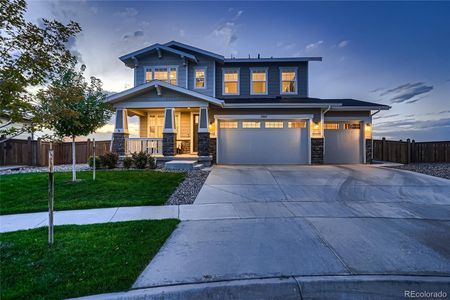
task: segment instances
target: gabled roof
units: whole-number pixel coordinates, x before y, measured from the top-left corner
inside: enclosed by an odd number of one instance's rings
[[[180,57],[189,59],[195,62],[197,62],[197,58],[193,55],[167,46],[157,43],[150,46],[133,52],[120,57],[118,58],[124,62],[133,58],[134,57],[153,52],[154,51],[158,51],[158,52],[162,50],[165,51],[178,55],[180,55]]]
[[[141,94],[154,88],[157,89],[162,87],[200,99],[205,101],[216,105],[223,106],[224,101],[213,97],[209,96],[190,90],[177,86],[170,84],[166,82],[157,80],[153,80],[153,81],[139,85],[134,87],[112,95],[106,97],[106,102],[110,103],[114,103],[122,101]]]
[[[164,46],[171,47],[176,46],[174,47],[182,48],[186,50],[188,50],[199,53],[200,54],[211,57],[217,60],[222,61],[224,60],[224,56],[205,50],[192,46],[182,43],[175,41],[171,41],[169,42],[164,44]]]
[[[295,62],[316,61],[322,61],[322,57],[271,57],[269,58],[229,58],[224,60],[225,63],[231,63],[235,62],[240,63],[245,63],[252,62],[250,63],[259,62]]]

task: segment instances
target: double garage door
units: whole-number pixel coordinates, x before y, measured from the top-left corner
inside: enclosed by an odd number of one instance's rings
[[[238,120],[226,119],[228,120],[219,120],[218,127],[217,160],[219,164],[308,164],[310,161],[310,145],[308,120],[295,119],[285,120],[272,119]]]

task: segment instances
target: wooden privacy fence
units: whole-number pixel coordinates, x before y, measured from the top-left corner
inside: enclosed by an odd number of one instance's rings
[[[378,160],[402,163],[429,162],[427,163],[438,162],[450,162],[450,141],[430,142],[416,142],[413,140],[399,141],[387,140],[384,138],[381,140],[373,140],[374,160]]]
[[[11,139],[0,143],[0,166],[15,165],[46,166],[48,163],[48,151],[50,148],[50,143],[41,141],[40,139],[32,141],[30,137],[28,140]],[[52,147],[54,150],[54,164],[72,164],[72,142],[62,142],[60,143],[52,143]],[[91,140],[76,142],[76,163],[87,163],[89,156],[92,156],[93,150],[93,142]],[[96,141],[96,155],[102,155],[110,150],[110,141]]]

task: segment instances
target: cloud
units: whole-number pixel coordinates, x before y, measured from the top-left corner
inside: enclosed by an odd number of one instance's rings
[[[350,41],[346,40],[344,40],[338,43],[338,47],[341,48],[347,47]]]
[[[185,31],[182,29],[179,30],[179,35],[182,37],[186,36],[185,35]]]
[[[66,43],[67,47],[73,56],[75,56],[79,64],[84,64],[84,61],[81,53],[78,49],[77,47],[76,38],[74,37],[70,37]]]
[[[316,49],[322,44],[323,44],[323,40],[320,40],[314,43],[309,43],[311,44],[306,45],[305,49],[306,51],[310,51]]]
[[[125,18],[128,17],[133,17],[137,15],[138,13],[138,11],[134,8],[125,8],[125,10],[120,12],[116,12],[115,15],[121,17]]]
[[[227,22],[221,25],[213,31],[213,35],[221,39],[225,42],[225,44],[229,46],[233,44],[238,38],[237,31],[237,25],[233,22]]]
[[[239,10],[239,12],[238,10],[235,16],[234,16],[232,20],[235,21],[242,15],[244,11],[243,10]]]
[[[416,102],[422,99],[430,92],[435,88],[431,85],[427,85],[423,82],[417,82],[415,83],[409,83],[403,84],[393,88],[385,90],[385,91],[380,93],[380,96],[388,98],[391,103],[404,103],[411,104]],[[378,89],[373,91],[374,92],[383,90],[382,89]],[[417,96],[422,95],[421,98]]]
[[[288,42],[284,42],[280,41],[276,43],[276,47],[279,48],[283,49],[287,51],[293,50],[296,46],[296,44],[294,43]]]
[[[400,115],[401,114],[393,114],[389,115],[381,116],[374,117],[374,119],[384,119],[396,117]]]
[[[138,38],[144,36],[144,31],[140,30],[138,30],[132,33],[126,34],[123,37],[124,40],[126,40]]]

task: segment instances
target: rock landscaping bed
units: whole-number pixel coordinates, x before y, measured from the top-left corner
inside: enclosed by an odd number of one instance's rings
[[[171,196],[166,203],[166,205],[192,204],[195,200],[206,179],[209,175],[209,171],[201,170],[194,170],[186,172],[186,176],[184,181],[178,186],[176,190]]]
[[[411,163],[413,164],[408,164],[397,166],[392,166],[392,168],[407,170],[425,174],[429,175],[443,178],[448,179],[450,179],[450,163]]]
[[[27,173],[31,173],[48,172],[48,168],[47,166],[43,167],[21,166],[14,166],[10,168],[3,167],[0,171],[0,175],[14,174]],[[54,170],[56,172],[71,172],[72,170],[72,166],[73,165],[70,164],[66,165],[55,165]],[[91,168],[86,164],[77,164],[76,166],[76,170],[79,171],[90,170]]]

